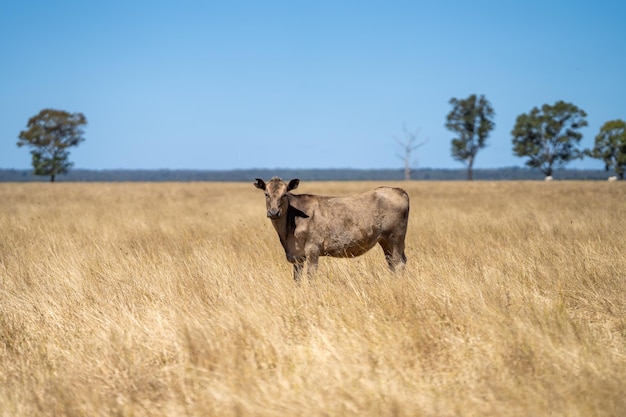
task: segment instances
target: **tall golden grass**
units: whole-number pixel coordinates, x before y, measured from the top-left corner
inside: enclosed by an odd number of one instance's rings
[[[626,183],[556,182],[397,182],[412,196],[407,246],[408,265],[404,277],[389,274],[380,248],[353,260],[322,258],[317,278],[296,285],[275,232],[265,217],[264,197],[250,183],[0,184],[0,416],[615,416],[626,416]],[[370,189],[378,183],[302,183],[298,192],[344,194]]]

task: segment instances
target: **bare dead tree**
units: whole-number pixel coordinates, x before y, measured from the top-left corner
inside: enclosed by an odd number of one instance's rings
[[[403,132],[404,140],[401,140],[394,136],[396,143],[401,147],[402,151],[396,154],[403,162],[404,166],[404,180],[411,180],[411,166],[413,161],[412,156],[413,151],[422,146],[429,140],[427,139],[420,142],[417,141],[418,134],[420,129],[418,128],[414,131],[409,131],[405,124],[403,124]]]

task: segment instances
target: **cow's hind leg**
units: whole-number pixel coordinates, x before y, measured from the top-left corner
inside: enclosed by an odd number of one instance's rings
[[[389,268],[392,272],[401,273],[404,269],[407,260],[404,251],[404,242],[401,240],[396,242],[392,242],[387,239],[382,239],[378,242],[382,248]]]

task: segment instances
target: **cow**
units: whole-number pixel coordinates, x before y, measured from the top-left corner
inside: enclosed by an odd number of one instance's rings
[[[319,256],[329,256],[343,258],[350,258],[362,255],[378,243],[382,247],[389,269],[394,272],[402,272],[406,264],[405,245],[409,211],[409,196],[402,188],[381,187],[359,194],[340,197],[290,193],[299,186],[300,179],[292,179],[288,183],[277,177],[274,177],[266,183],[263,179],[256,178],[255,187],[265,192],[267,216],[271,221],[279,237],[288,261],[293,264],[293,278],[298,283],[302,276],[305,260],[307,264],[307,275],[310,277],[316,274]]]

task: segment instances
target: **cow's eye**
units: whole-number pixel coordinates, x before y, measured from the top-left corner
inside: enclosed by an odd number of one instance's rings
[[[265,194],[266,199],[269,199],[269,195],[270,194],[266,193]]]

